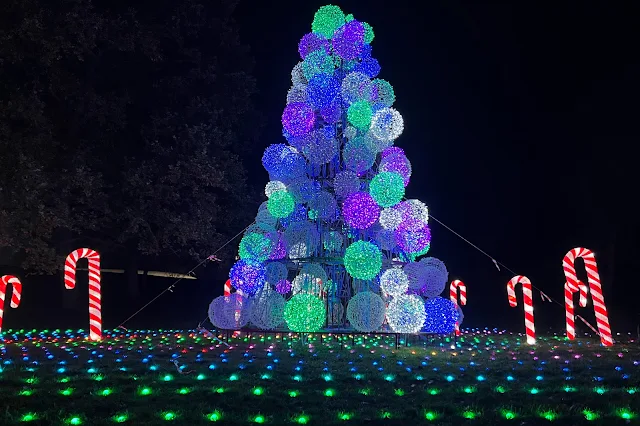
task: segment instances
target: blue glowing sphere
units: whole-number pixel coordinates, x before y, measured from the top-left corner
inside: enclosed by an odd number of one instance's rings
[[[426,318],[422,330],[423,332],[441,334],[449,334],[454,332],[456,323],[459,317],[459,313],[455,304],[450,300],[440,297],[434,297],[426,300],[425,305]]]
[[[233,287],[242,291],[248,295],[254,295],[259,290],[264,287],[266,280],[266,270],[263,264],[254,260],[248,259],[241,259],[233,265],[229,273],[230,280]]]

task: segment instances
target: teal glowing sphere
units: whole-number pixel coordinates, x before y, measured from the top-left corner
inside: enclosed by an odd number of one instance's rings
[[[369,193],[377,204],[383,207],[391,207],[399,203],[404,196],[405,192],[404,179],[399,173],[393,172],[380,172],[371,180]]]
[[[273,241],[263,234],[255,232],[250,232],[243,237],[240,243],[239,254],[241,259],[253,259],[262,262],[268,259],[273,249]]]
[[[284,190],[279,190],[272,193],[267,203],[267,208],[269,212],[273,217],[280,218],[285,218],[289,216],[294,210],[295,206],[295,202],[293,197],[288,191]]]
[[[370,103],[366,101],[357,101],[350,105],[347,111],[347,117],[349,122],[355,127],[361,130],[367,130],[370,126],[373,112]]]
[[[325,322],[325,306],[322,300],[311,294],[303,293],[293,296],[286,304],[284,314],[284,318],[290,330],[298,332],[313,332],[319,330]]]
[[[315,13],[312,25],[312,32],[319,34],[327,38],[331,38],[336,30],[345,23],[345,16],[341,9],[337,6],[331,5],[323,6]]]
[[[382,255],[380,249],[373,243],[366,241],[357,241],[352,244],[346,249],[344,259],[344,264],[347,271],[351,276],[358,279],[367,280],[373,279],[380,272],[382,265]]]

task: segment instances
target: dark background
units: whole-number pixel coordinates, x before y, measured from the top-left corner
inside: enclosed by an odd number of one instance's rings
[[[333,3],[374,27],[373,55],[382,65],[380,76],[393,84],[397,99],[395,105],[405,119],[405,132],[395,143],[404,149],[414,168],[406,196],[424,201],[436,217],[516,273],[528,276],[533,284],[562,304],[564,278],[561,260],[568,250],[581,245],[596,253],[614,332],[635,331],[640,320],[637,300],[640,294],[633,269],[638,259],[636,209],[637,179],[634,167],[637,155],[639,98],[638,13],[630,3],[576,2],[524,4],[448,1],[342,1]],[[259,92],[256,101],[266,120],[260,144],[245,159],[252,184],[262,186],[269,180],[259,161],[266,145],[282,142],[280,117],[290,83],[290,69],[298,62],[297,41],[310,30],[314,12],[326,2],[260,1],[240,1],[235,15],[243,41],[251,46]],[[433,243],[430,254],[446,262],[451,279],[460,278],[467,284],[469,302],[465,312],[465,326],[524,329],[522,310],[509,308],[504,287],[512,274],[504,268],[499,272],[489,258],[432,220]],[[224,269],[213,264],[199,271],[200,281],[183,281],[129,322],[128,327],[193,327],[206,316],[207,303],[222,292]],[[51,278],[31,276],[30,281],[40,294],[29,296],[18,310],[5,309],[5,328],[18,325],[41,328],[43,317],[54,327],[88,327],[86,303],[86,275],[79,271],[77,290],[62,292],[62,277],[57,277],[59,287],[45,285]],[[126,298],[126,283],[116,274],[103,275],[103,316],[106,329],[114,327],[173,282],[168,279],[148,278],[142,284],[143,296],[136,300]],[[536,291],[534,302],[538,332],[564,330],[564,307],[542,302]],[[595,325],[591,306],[579,311]],[[194,265],[184,265],[184,273]]]

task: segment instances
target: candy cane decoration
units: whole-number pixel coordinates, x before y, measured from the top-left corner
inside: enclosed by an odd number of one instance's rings
[[[2,326],[4,310],[4,305],[7,287],[10,283],[13,287],[13,291],[10,303],[11,308],[17,308],[19,305],[21,300],[22,284],[18,278],[14,276],[10,275],[5,275],[0,278],[0,334],[2,331]]]
[[[591,297],[593,303],[596,320],[601,340],[602,346],[613,346],[612,334],[609,323],[607,310],[605,304],[601,285],[594,253],[588,249],[579,247],[571,250],[566,254],[563,260],[563,267],[567,283],[573,288],[579,288],[579,282],[577,278],[575,267],[575,259],[581,257],[584,261]]]
[[[536,343],[535,332],[533,306],[533,299],[532,286],[530,280],[524,276],[514,276],[507,284],[507,290],[509,303],[511,307],[517,307],[517,302],[515,290],[515,285],[519,283],[522,285],[524,303],[525,323],[527,339],[527,343],[532,345]]]
[[[96,251],[86,248],[81,248],[70,253],[65,260],[65,273],[64,280],[66,289],[74,289],[76,284],[76,273],[77,261],[82,258],[87,258],[88,262],[89,290],[89,305],[90,337],[91,340],[101,340],[102,321],[101,316],[101,296],[100,273],[100,256]]]
[[[579,282],[577,287],[575,287],[567,281],[564,286],[566,321],[567,338],[570,340],[575,340],[575,318],[573,298],[573,294],[579,291],[579,304],[581,307],[585,307],[587,303],[587,294],[588,290],[587,286]]]
[[[458,306],[458,293],[459,291],[460,300],[459,304],[462,306],[466,306],[466,287],[461,280],[453,280],[450,285],[450,300]],[[455,325],[455,331],[457,337],[461,334],[459,327],[459,323],[457,321]]]
[[[232,288],[230,279],[226,281],[224,285],[224,290],[223,295],[226,297],[231,295],[231,290]],[[236,291],[239,295],[244,296],[244,294],[241,289],[236,289]]]

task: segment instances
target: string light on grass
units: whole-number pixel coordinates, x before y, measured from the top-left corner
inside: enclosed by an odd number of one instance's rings
[[[515,412],[511,410],[507,409],[502,409],[501,412],[502,417],[507,420],[512,420],[516,418],[517,416]]]
[[[637,416],[633,412],[626,408],[621,408],[616,411],[616,414],[621,418],[625,420],[631,420],[635,418]]]
[[[438,416],[438,415],[436,412],[432,411],[426,411],[424,414],[425,419],[429,421],[433,421],[437,420]]]
[[[81,425],[83,422],[81,417],[77,416],[74,416],[69,418],[64,422],[66,423],[74,426]]]
[[[217,410],[213,412],[206,415],[206,419],[212,422],[216,422],[222,420],[222,413],[219,411]]]
[[[434,396],[439,394],[440,392],[440,390],[436,388],[432,388],[427,391],[430,395]]]
[[[186,395],[190,393],[191,392],[190,389],[185,387],[186,388],[181,388],[176,392],[181,395]]]
[[[166,421],[172,421],[176,419],[177,418],[177,414],[173,412],[169,411],[168,411],[161,413],[161,418]]]
[[[295,422],[299,424],[307,424],[309,420],[309,416],[302,414],[304,415],[300,415],[295,418]]]
[[[294,398],[298,397],[299,396],[299,392],[295,390],[289,390],[288,393],[289,397]]]
[[[466,419],[472,420],[476,418],[478,414],[475,412],[471,410],[466,410],[462,413],[462,417]]]
[[[257,415],[252,418],[253,422],[260,424],[264,423],[266,420],[265,416],[261,415]]]
[[[558,415],[554,411],[550,410],[545,410],[547,411],[542,411],[538,413],[540,417],[541,417],[549,421],[553,421],[557,419]]]
[[[327,397],[331,397],[335,396],[335,391],[332,389],[326,389],[324,392],[324,396]]]
[[[109,388],[107,388],[100,390],[98,393],[98,395],[105,397],[111,395],[113,392],[113,390]]]
[[[113,422],[118,423],[122,423],[126,422],[129,418],[128,414],[124,413],[120,413],[116,414],[111,418]]]
[[[29,422],[37,420],[38,418],[36,414],[37,413],[27,413],[22,416],[21,415],[20,421],[23,422]]]
[[[64,396],[71,396],[73,394],[74,390],[73,388],[66,388],[62,390],[59,393]]]
[[[582,413],[586,420],[591,421],[597,420],[599,417],[598,413],[593,411],[589,409],[584,409],[582,412]]]
[[[138,395],[143,396],[148,396],[152,394],[152,389],[148,387],[143,387],[138,390]]]
[[[256,387],[252,389],[252,394],[256,396],[260,396],[264,394],[264,389],[260,387]]]

